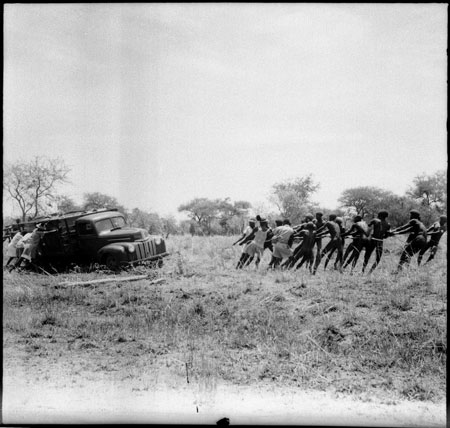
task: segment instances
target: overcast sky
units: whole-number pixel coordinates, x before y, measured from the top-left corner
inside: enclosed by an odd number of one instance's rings
[[[416,175],[447,168],[446,126],[447,110],[447,4],[204,4],[8,4],[4,6],[4,112],[3,135],[4,162],[27,160],[37,155],[63,158],[71,169],[70,182],[60,191],[81,203],[83,193],[96,191],[116,197],[122,205],[174,215],[179,205],[196,197],[225,198],[256,203],[267,201],[271,186],[280,181],[310,174],[322,186],[313,199],[325,207],[334,208],[343,189],[365,185],[381,187],[403,195]]]

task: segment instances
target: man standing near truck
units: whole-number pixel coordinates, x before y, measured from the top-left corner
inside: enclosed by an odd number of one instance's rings
[[[18,243],[23,237],[19,229],[13,228],[14,229],[12,230],[16,232],[8,245],[8,248],[7,253],[9,258],[5,266],[6,269],[15,258],[19,259],[20,255],[17,246]]]
[[[21,267],[22,262],[26,262],[25,269],[33,265],[33,261],[37,258],[38,253],[38,249],[41,238],[45,230],[45,224],[37,223],[35,229],[30,233],[25,235],[22,239],[22,243],[24,244],[23,251],[17,262],[11,270],[17,267]]]

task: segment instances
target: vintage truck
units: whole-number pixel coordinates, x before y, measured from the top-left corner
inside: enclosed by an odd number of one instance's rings
[[[41,237],[36,264],[43,266],[48,265],[55,267],[66,267],[72,264],[83,265],[96,263],[107,266],[110,270],[116,270],[122,267],[149,261],[154,262],[156,266],[161,266],[163,258],[168,256],[164,239],[156,236],[150,236],[146,230],[126,226],[125,216],[116,210],[102,209],[98,210],[69,212],[61,215],[45,217],[22,225],[25,230],[32,230],[38,222],[45,225],[45,231],[41,233]]]

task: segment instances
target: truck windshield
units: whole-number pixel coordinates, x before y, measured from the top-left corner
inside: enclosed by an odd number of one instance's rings
[[[99,234],[100,233],[106,231],[110,231],[111,229],[124,227],[125,226],[125,222],[123,217],[117,216],[118,217],[114,217],[101,220],[95,223],[95,226]]]
[[[125,225],[125,221],[123,217],[112,217],[111,220],[113,224],[113,227],[118,228],[124,227]]]

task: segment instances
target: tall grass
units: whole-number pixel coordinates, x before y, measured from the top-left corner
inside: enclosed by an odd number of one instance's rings
[[[445,393],[446,353],[446,246],[444,242],[435,260],[419,269],[414,262],[400,274],[393,275],[399,256],[398,242],[389,243],[380,265],[372,274],[362,274],[320,269],[314,277],[305,269],[294,271],[266,270],[270,254],[266,253],[258,269],[253,265],[241,270],[234,269],[242,247],[231,247],[234,237],[171,237],[167,243],[171,256],[153,276],[167,279],[164,284],[152,285],[148,281],[112,283],[85,287],[73,286],[60,287],[59,282],[99,277],[96,273],[58,275],[53,277],[32,274],[4,273],[4,330],[5,344],[21,343],[32,358],[81,359],[94,371],[125,373],[135,379],[145,379],[146,389],[153,383],[175,379],[197,385],[201,389],[214,388],[219,381],[243,384],[267,383],[372,396],[376,395],[423,400],[443,399]],[[161,378],[162,366],[171,376]]]

